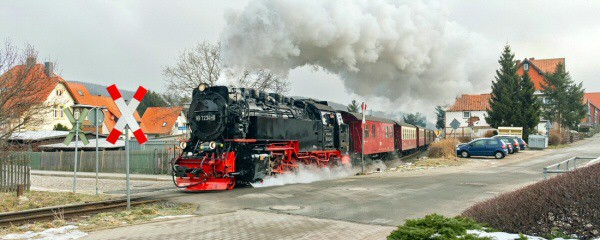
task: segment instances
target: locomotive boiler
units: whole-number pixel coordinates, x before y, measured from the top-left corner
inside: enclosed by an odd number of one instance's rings
[[[274,93],[267,93],[253,89],[235,88],[224,86],[209,86],[203,84],[193,90],[192,101],[187,115],[191,130],[191,139],[185,144],[182,154],[172,162],[174,185],[189,191],[218,190],[231,189],[238,183],[246,184],[260,181],[269,176],[297,170],[300,164],[326,167],[345,164],[349,166],[348,143],[349,145],[348,125],[344,124],[342,116],[324,102],[304,99],[297,100]]]

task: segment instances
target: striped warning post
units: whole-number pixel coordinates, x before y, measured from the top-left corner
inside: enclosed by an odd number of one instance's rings
[[[127,125],[132,130],[134,135],[140,144],[143,144],[148,141],[146,136],[135,119],[134,114],[133,114],[148,91],[144,88],[140,86],[131,100],[128,104],[126,103],[117,87],[113,84],[107,88],[108,91],[120,112],[121,112],[121,116],[106,140],[114,145],[123,132]]]

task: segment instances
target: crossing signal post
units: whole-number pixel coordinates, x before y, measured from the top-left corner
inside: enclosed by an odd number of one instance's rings
[[[76,193],[77,176],[78,156],[77,152],[78,150],[78,143],[80,138],[84,145],[90,144],[86,137],[81,128],[82,124],[89,112],[89,109],[84,109],[76,120],[73,114],[69,108],[66,108],[63,110],[68,119],[73,126],[66,138],[64,144],[68,146],[75,137],[74,164],[74,170],[73,189],[73,193]]]
[[[108,142],[115,144],[123,132],[125,132],[126,167],[126,183],[127,205],[127,210],[130,210],[130,157],[129,134],[129,130],[131,129],[139,144],[143,144],[147,142],[147,139],[140,126],[135,119],[134,114],[133,114],[148,91],[140,86],[129,103],[129,104],[126,103],[117,87],[114,84],[106,88],[121,113],[121,116],[112,130],[107,139]]]

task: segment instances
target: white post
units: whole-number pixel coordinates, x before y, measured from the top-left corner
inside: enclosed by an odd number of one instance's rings
[[[78,152],[78,142],[79,126],[79,122],[77,118],[76,121],[76,126],[75,145],[75,150],[74,166],[74,170],[73,189],[73,193],[76,193],[77,173],[78,157],[77,150]]]
[[[96,125],[96,155],[95,153],[96,161],[96,196],[100,195],[99,194],[98,181],[99,163],[99,158],[98,153],[99,149],[98,136],[98,108],[95,108],[95,114],[94,125]]]
[[[130,169],[130,158],[129,153],[130,155],[129,144],[129,127],[127,124],[125,127],[125,140],[126,160],[126,184],[127,206],[127,210],[130,210],[130,173],[129,175]]]

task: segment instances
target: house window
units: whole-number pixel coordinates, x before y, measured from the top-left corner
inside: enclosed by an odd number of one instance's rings
[[[162,127],[165,127],[167,124],[167,122],[163,122]]]
[[[56,96],[62,96],[63,90],[57,90],[56,94],[58,95]]]
[[[463,118],[470,118],[471,117],[471,113],[469,112],[463,112]]]
[[[85,96],[84,95],[81,90],[78,90],[78,94],[81,96]]]
[[[529,69],[529,64],[527,63],[526,62],[523,66],[524,71],[528,71]]]
[[[56,118],[58,117],[58,107],[56,106],[54,106],[53,113],[53,117]]]
[[[62,105],[60,108],[60,116],[61,118],[64,117],[64,108]]]

